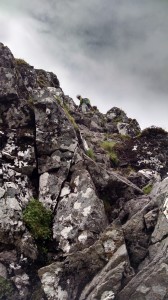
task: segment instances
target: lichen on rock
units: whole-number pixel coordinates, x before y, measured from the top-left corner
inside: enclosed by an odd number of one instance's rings
[[[151,127],[142,131],[137,121],[128,117],[125,112],[115,106],[103,115],[96,107],[92,107],[88,113],[83,114],[71,98],[64,94],[56,74],[36,69],[21,59],[15,59],[8,47],[0,43],[0,175],[0,299],[9,300],[64,300],[124,300],[155,300],[164,300],[168,298],[167,262],[168,228],[168,182],[167,178],[168,166],[168,133],[161,128]]]

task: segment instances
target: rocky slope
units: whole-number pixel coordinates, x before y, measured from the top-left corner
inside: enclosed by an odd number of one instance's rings
[[[53,73],[35,69],[23,60],[14,58],[10,50],[0,43],[0,213],[0,299],[19,300],[23,299],[74,300],[164,300],[168,299],[168,177],[168,133],[162,129],[153,127],[141,131],[136,120],[128,118],[121,109],[114,107],[105,114],[100,113],[95,106],[88,114],[82,114],[71,98],[64,95],[57,78]]]

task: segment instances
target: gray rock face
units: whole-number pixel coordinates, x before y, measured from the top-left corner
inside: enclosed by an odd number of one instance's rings
[[[0,102],[5,101],[10,101],[18,99],[18,94],[16,80],[17,82],[17,73],[14,67],[15,63],[14,57],[13,56],[9,49],[6,47],[1,43],[0,44]]]
[[[107,125],[106,127],[108,132],[113,133],[117,132],[118,133],[125,136],[129,136],[133,137],[137,135],[141,131],[140,127],[138,123],[135,119],[131,119],[126,116],[125,112],[120,109],[116,107],[114,107],[111,109],[106,113]]]
[[[134,139],[127,141],[122,149],[122,152],[120,152],[120,160],[128,163],[134,168],[141,170],[142,169],[148,169],[159,172],[159,173],[163,179],[167,174],[168,168],[167,161],[168,154],[167,150],[168,142],[168,133],[160,128],[151,127],[144,130],[139,136]],[[125,154],[124,156],[125,151],[127,154],[125,158]]]
[[[67,256],[67,257],[63,263],[58,262],[50,265],[50,266],[42,268],[39,272],[43,287],[48,299],[52,300],[55,299],[63,299],[67,300],[74,299],[105,299],[100,297],[108,291],[113,295],[120,289],[120,280],[130,267],[127,253],[122,233],[121,227],[116,223],[109,227],[103,232],[98,241],[97,241],[91,246],[81,251],[77,251]],[[101,282],[103,287],[95,289],[95,283],[98,283]],[[89,283],[83,291],[82,290],[87,283]],[[117,274],[118,280],[116,277],[114,274]],[[105,273],[107,277],[104,277]]]
[[[156,209],[144,215],[145,222],[147,222],[147,230],[151,228],[148,225],[148,221],[153,223],[154,230],[151,236],[148,249],[148,252],[145,259],[139,266],[139,271],[136,275],[125,287],[119,294],[116,299],[118,300],[123,299],[140,299],[159,299],[163,300],[168,298],[167,278],[167,271],[168,267],[167,262],[167,230],[168,226],[167,215],[167,206],[168,184],[168,179],[166,178],[163,182],[157,183],[154,189],[152,196],[151,204],[155,205],[159,205],[159,214],[156,218]],[[148,211],[148,205],[147,208]]]
[[[59,104],[57,98],[57,93],[60,94],[60,91],[55,88],[50,88],[46,89],[37,90],[34,92],[34,96],[36,132],[36,148],[38,159],[38,173],[40,174],[39,183],[39,200],[44,203],[44,205],[49,207],[54,210],[61,188],[68,175],[71,164],[75,153],[77,149],[77,140],[74,128],[68,118],[61,106]]]
[[[105,114],[101,114],[96,107],[92,107],[89,112],[83,115],[71,98],[63,93],[56,75],[42,70],[37,70],[21,59],[15,59],[8,48],[0,43],[0,176],[0,299],[9,300],[27,300],[31,299],[50,300],[139,300],[168,300],[167,264],[168,228],[168,190],[167,167],[167,132],[159,128],[146,129],[140,134],[140,127],[136,120],[129,119],[123,111],[115,107]],[[36,206],[32,208],[30,204],[35,202]],[[33,202],[32,197],[38,200]],[[25,219],[25,208],[27,213]]]
[[[57,212],[54,219],[53,232],[53,236],[59,243],[59,247],[65,252],[70,252],[75,251],[86,247],[93,243],[94,241],[105,228],[107,225],[107,219],[105,214],[103,202],[97,197],[94,186],[91,179],[90,175],[82,165],[78,163],[75,167],[75,169],[72,175],[70,183],[66,182],[61,191],[60,197],[57,209]]]

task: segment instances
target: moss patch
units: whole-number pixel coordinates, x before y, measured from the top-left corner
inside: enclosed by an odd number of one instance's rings
[[[44,293],[41,287],[42,286],[37,286],[35,290],[33,292],[31,296],[30,300],[40,300],[44,298]]]
[[[29,64],[23,59],[19,58],[15,58],[15,61],[18,66],[29,66]]]
[[[151,184],[147,184],[149,185],[146,185],[143,189],[144,194],[148,195],[148,193],[149,195],[151,191],[153,187],[153,185]]]
[[[52,234],[51,227],[52,229],[52,213],[51,211],[46,209],[42,204],[42,203],[35,199],[31,199],[23,213],[23,219],[26,225],[30,231],[32,235],[35,239],[48,240],[51,238]]]
[[[0,299],[10,299],[10,295],[11,297],[14,291],[14,289],[12,283],[8,280],[4,278],[1,275],[0,278]]]

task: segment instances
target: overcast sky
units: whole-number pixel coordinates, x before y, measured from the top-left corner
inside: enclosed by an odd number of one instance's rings
[[[129,117],[136,118],[142,128],[153,125],[161,126],[168,131],[168,21],[168,0],[162,0],[36,0],[0,0],[0,41],[9,47],[15,56],[26,60],[37,68],[42,68],[48,71],[52,71],[57,75],[64,93],[70,96],[75,100],[76,94],[80,94],[84,97],[89,97],[93,105],[97,105],[100,111],[104,113],[112,107],[116,106],[124,110]]]

